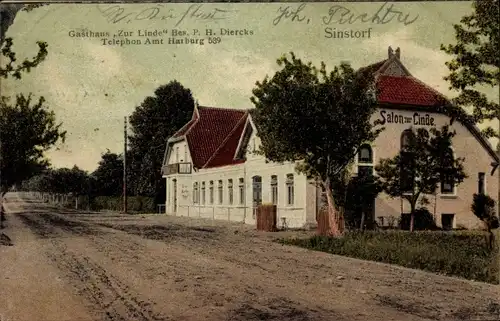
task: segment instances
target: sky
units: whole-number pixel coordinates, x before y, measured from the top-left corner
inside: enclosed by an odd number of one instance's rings
[[[108,149],[117,153],[123,152],[123,122],[147,96],[151,96],[156,88],[175,79],[191,90],[200,105],[233,108],[253,108],[249,98],[256,82],[278,70],[276,59],[292,51],[300,58],[318,65],[324,60],[328,70],[345,61],[358,68],[387,58],[388,47],[401,48],[401,60],[413,75],[449,97],[455,96],[443,78],[448,72],[445,62],[452,58],[439,49],[440,44],[454,43],[453,24],[458,23],[461,17],[472,12],[471,2],[425,2],[393,3],[392,10],[402,12],[399,21],[397,16],[383,24],[367,19],[378,13],[379,18],[391,4],[342,2],[328,3],[262,3],[198,4],[165,3],[161,4],[53,4],[18,14],[6,35],[14,38],[14,48],[19,60],[33,57],[37,51],[36,41],[47,41],[49,53],[45,61],[20,80],[10,79],[1,83],[2,95],[14,96],[18,93],[33,93],[34,97],[45,96],[47,107],[53,110],[67,132],[66,142],[57,144],[47,155],[54,167],[71,167],[75,165],[89,171],[95,170],[102,154]],[[142,40],[140,45],[104,45],[101,37],[72,37],[72,33],[86,31],[110,33],[109,39],[124,40],[119,31],[134,33],[128,40]],[[190,44],[167,44],[175,30],[188,33],[189,38],[204,38],[204,45]],[[365,31],[365,38],[327,39],[326,27],[344,31]],[[145,44],[146,37],[139,37],[139,31],[167,30],[167,35],[154,39],[163,39],[164,44]],[[221,42],[209,45],[206,29],[211,29]],[[364,14],[365,22],[360,19],[346,23],[341,18],[341,13],[350,13],[343,18],[356,17]],[[243,35],[221,35],[222,30],[247,30]],[[498,93],[488,91],[491,96],[498,99]]]

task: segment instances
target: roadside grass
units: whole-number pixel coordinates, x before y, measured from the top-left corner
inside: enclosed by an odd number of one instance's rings
[[[500,233],[495,233],[497,242],[494,249],[489,249],[488,244],[487,233],[480,231],[426,231],[412,232],[396,230],[390,231],[357,231],[347,232],[343,238],[331,238],[323,236],[314,236],[310,238],[282,238],[275,241],[285,245],[294,245],[313,250],[327,252],[333,254],[403,266],[451,276],[455,276],[478,281],[499,284],[499,244]]]

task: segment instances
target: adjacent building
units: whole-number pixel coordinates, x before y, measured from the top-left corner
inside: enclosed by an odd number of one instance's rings
[[[204,107],[196,105],[191,120],[168,140],[162,171],[167,185],[166,214],[228,220],[255,224],[256,208],[259,204],[266,203],[277,205],[278,226],[301,227],[316,223],[316,215],[322,204],[321,191],[304,176],[295,172],[295,164],[278,164],[266,161],[265,157],[256,153],[260,144],[256,127],[249,110],[239,109]],[[449,104],[448,100],[441,94],[413,76],[401,62],[399,47],[395,52],[389,47],[387,59],[360,69],[359,72],[373,73],[379,90],[377,110],[373,116],[373,121],[380,119],[386,128],[371,145],[363,145],[357,157],[353,175],[363,172],[372,172],[379,159],[391,157],[397,154],[404,143],[407,131],[411,127],[440,127],[448,123],[457,134],[453,140],[453,152],[455,156],[465,158],[465,168],[468,178],[461,184],[457,186],[443,182],[437,194],[430,197],[430,203],[426,207],[434,214],[437,224],[447,229],[462,227],[475,228],[480,226],[480,222],[470,211],[473,193],[485,193],[498,201],[498,174],[495,170],[500,160],[488,141],[483,138],[477,128],[469,123],[451,119],[443,111],[443,104]],[[374,215],[380,225],[387,225],[392,221],[409,215],[409,204],[403,200],[382,194],[375,200]]]

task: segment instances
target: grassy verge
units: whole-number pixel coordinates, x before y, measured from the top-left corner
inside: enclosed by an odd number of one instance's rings
[[[406,231],[368,231],[366,232],[349,232],[342,238],[338,239],[318,236],[306,239],[281,239],[277,241],[283,244],[300,246],[310,249],[367,260],[376,261],[448,275],[456,276],[478,281],[499,284],[499,272],[498,247],[500,233],[496,233],[497,237],[497,246],[492,250],[488,249],[487,234],[479,231],[441,232],[415,232],[411,233]]]

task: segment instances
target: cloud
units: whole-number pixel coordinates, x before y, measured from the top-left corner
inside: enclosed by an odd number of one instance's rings
[[[251,104],[249,100],[256,81],[261,80],[267,75],[271,75],[275,68],[274,60],[263,57],[249,51],[233,51],[216,49],[202,48],[207,46],[197,46],[193,51],[193,55],[203,55],[205,61],[209,61],[208,65],[203,66],[203,75],[206,75],[206,86],[198,86],[193,90],[196,97],[199,101],[201,105],[208,105],[235,108],[252,108]],[[234,102],[233,105],[228,105],[228,102]],[[207,59],[207,57],[212,57],[215,59]]]
[[[87,55],[89,61],[90,67],[96,73],[94,74],[99,76],[95,78],[101,78],[102,82],[106,81],[113,77],[121,74],[122,72],[123,62],[119,52],[112,47],[106,46],[90,41],[83,41],[83,48]]]

